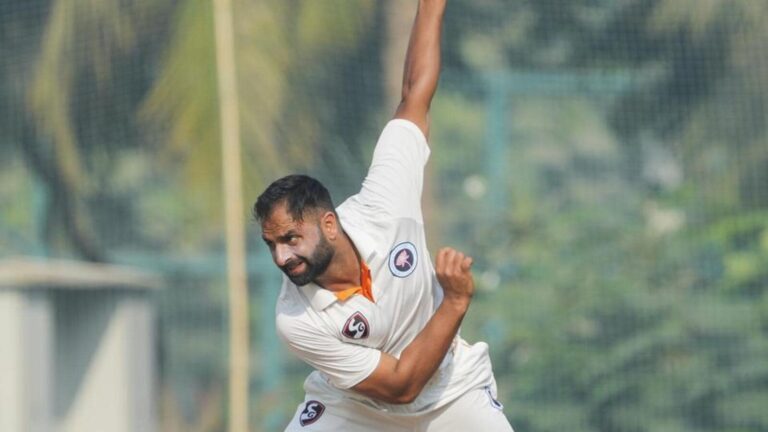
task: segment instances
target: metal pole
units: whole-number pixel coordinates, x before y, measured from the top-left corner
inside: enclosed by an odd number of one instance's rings
[[[249,376],[248,371],[249,359],[248,301],[244,215],[242,197],[242,182],[239,131],[239,114],[234,43],[232,5],[230,0],[213,0],[214,12],[214,25],[218,84],[220,107],[220,122],[222,145],[222,162],[227,252],[227,270],[229,289],[230,338],[229,367],[229,432],[246,432],[248,428],[248,390]]]
[[[282,402],[285,398],[283,382],[284,377],[283,368],[283,350],[280,345],[275,326],[275,307],[281,287],[281,276],[273,264],[270,255],[263,246],[257,253],[258,265],[258,277],[261,283],[261,337],[260,356],[263,366],[261,372],[263,379],[261,410],[267,409],[262,419],[263,430],[268,431],[279,430],[284,418],[283,406]]]

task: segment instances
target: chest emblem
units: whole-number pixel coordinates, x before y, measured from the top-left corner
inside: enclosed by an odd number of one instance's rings
[[[309,400],[311,401],[306,402],[305,407],[300,416],[299,421],[302,427],[313,423],[317,421],[322,415],[325,410],[325,406],[321,402],[313,400]]]
[[[388,264],[391,272],[394,276],[402,278],[406,277],[413,273],[417,265],[417,255],[416,248],[411,242],[403,242],[394,247],[389,254]]]
[[[355,312],[346,322],[342,330],[342,334],[347,337],[353,339],[363,339],[368,337],[370,332],[370,324],[361,312]]]

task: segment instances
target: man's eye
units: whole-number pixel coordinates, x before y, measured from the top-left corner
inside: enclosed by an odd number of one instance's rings
[[[291,235],[293,236],[289,236],[287,240],[288,240],[289,243],[293,244],[297,243],[298,239],[298,236],[297,236]]]

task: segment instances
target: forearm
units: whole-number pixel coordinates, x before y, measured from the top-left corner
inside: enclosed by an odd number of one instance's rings
[[[429,102],[436,91],[439,76],[441,61],[440,43],[442,30],[442,20],[446,4],[446,0],[421,0],[410,38],[404,70],[402,96],[403,100],[407,100],[410,96],[423,95],[422,99]]]
[[[412,402],[420,393],[426,384],[436,371],[449,349],[469,306],[469,298],[464,301],[444,300],[422,330],[401,354],[399,360],[387,354],[382,354],[379,366],[369,378],[355,386],[355,390],[368,396],[391,403],[402,404]]]
[[[411,33],[404,69],[402,92],[402,99],[397,111],[396,117],[409,118],[426,131],[426,115],[437,88],[441,65],[441,53],[440,46],[443,17],[446,5],[446,0],[421,0]]]
[[[404,392],[406,399],[411,399],[416,397],[436,371],[450,348],[470,303],[460,305],[444,301],[419,335],[402,353],[395,367],[395,371],[405,385]]]

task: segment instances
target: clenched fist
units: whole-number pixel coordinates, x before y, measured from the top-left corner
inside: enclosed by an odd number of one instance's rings
[[[449,301],[454,303],[459,306],[468,307],[470,301],[474,293],[474,282],[471,267],[473,262],[472,258],[452,248],[444,247],[439,250],[436,257],[435,264],[436,276],[444,292],[444,301]]]

